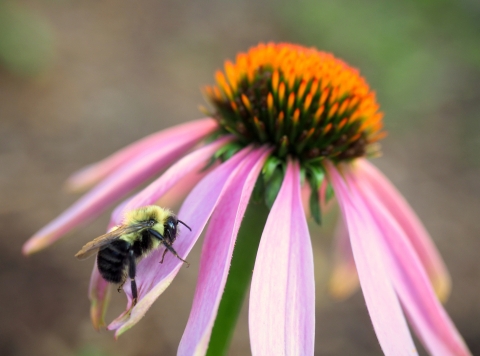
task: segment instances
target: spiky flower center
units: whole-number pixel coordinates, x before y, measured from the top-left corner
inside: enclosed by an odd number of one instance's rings
[[[239,141],[246,145],[253,143],[269,143],[275,147],[274,155],[280,158],[291,155],[297,158],[302,164],[327,158],[335,162],[347,160],[363,156],[372,151],[375,142],[383,137],[382,126],[382,118],[375,96],[358,72],[330,54],[292,44],[259,44],[247,52],[238,54],[235,63],[226,61],[223,72],[217,70],[216,77],[217,85],[206,87],[206,95],[215,108],[214,116],[224,130],[237,136]]]

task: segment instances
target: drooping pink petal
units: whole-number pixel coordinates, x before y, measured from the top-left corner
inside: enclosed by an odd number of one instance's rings
[[[23,245],[23,253],[28,254],[35,252],[49,245],[80,224],[86,222],[99,214],[114,202],[159,171],[163,169],[181,156],[192,147],[210,131],[198,130],[182,137],[178,137],[177,140],[162,148],[158,146],[155,151],[149,152],[116,171],[81,198],[69,208],[39,231]]]
[[[311,242],[301,199],[300,186],[300,173],[298,163],[290,161],[281,188],[269,214],[261,239],[254,268],[250,295],[249,324],[252,355],[314,355],[315,310],[315,300],[313,258]]]
[[[66,185],[67,189],[71,191],[81,191],[86,190],[106,177],[111,173],[124,164],[132,160],[136,159],[147,151],[156,150],[157,146],[160,149],[173,143],[178,139],[199,130],[207,134],[217,128],[217,123],[212,118],[205,118],[182,124],[157,132],[139,140],[120,150],[101,161],[88,166],[75,173],[67,180]]]
[[[425,228],[412,209],[406,201],[398,191],[378,169],[365,159],[360,159],[355,167],[361,177],[370,183],[373,192],[392,215],[405,232],[406,235],[419,257],[426,270],[437,295],[441,301],[445,301],[450,294],[451,284],[450,276],[438,251]]]
[[[184,202],[178,215],[179,219],[188,224],[192,230],[183,229],[175,242],[174,246],[179,255],[185,258],[188,254],[200,235],[217,204],[238,168],[244,160],[251,160],[256,151],[250,152],[250,148],[245,148],[211,172],[193,189]],[[109,325],[109,330],[116,330],[115,336],[118,336],[138,322],[145,314],[152,304],[169,285],[183,264],[174,256],[168,253],[163,264],[159,264],[163,251],[158,249],[138,264],[137,272],[138,300],[137,305],[130,310],[131,302],[131,292],[128,284],[123,288],[129,300],[126,311]]]
[[[465,343],[437,298],[422,264],[404,231],[390,213],[373,193],[372,187],[351,174],[347,174],[347,180],[351,186],[355,186],[361,199],[378,226],[388,251],[388,264],[394,287],[408,315],[425,346],[432,355],[470,355]]]
[[[349,237],[347,227],[341,217],[340,217],[336,228],[334,240],[335,246],[332,272],[329,284],[329,291],[333,298],[340,300],[347,298],[359,288],[359,281]]]
[[[344,218],[347,224],[349,236],[362,290],[373,325],[378,339],[383,351],[387,355],[413,355],[417,353],[397,297],[393,288],[389,275],[386,270],[387,263],[385,259],[385,247],[376,225],[363,202],[354,191],[354,187],[348,187],[334,165],[327,162],[326,167]]]
[[[219,165],[217,161],[215,163],[198,171],[192,173],[182,178],[169,190],[157,200],[154,204],[164,207],[179,207],[186,197],[190,191],[194,188],[196,184],[200,181],[210,172]],[[178,211],[178,208],[174,209]]]
[[[90,313],[92,323],[95,329],[98,330],[101,328],[106,326],[105,321],[105,315],[108,305],[110,298],[110,287],[108,283],[101,276],[98,270],[96,262],[95,263],[92,272],[89,289],[89,298],[91,302],[91,306]]]
[[[181,159],[172,166],[158,178],[141,191],[128,200],[129,201],[122,205],[122,209],[116,209],[112,215],[111,225],[118,225],[122,223],[123,217],[126,212],[145,206],[153,204],[165,194],[181,180],[187,176],[195,176],[196,173],[205,167],[209,160],[217,150],[231,139],[230,137],[224,137],[194,151]]]
[[[259,152],[257,157],[252,156],[252,160],[245,161],[234,176],[224,194],[221,198],[209,224],[202,250],[199,274],[193,304],[188,322],[179,346],[178,355],[204,355],[207,350],[212,330],[226,282],[236,239],[239,228],[257,178],[269,153],[268,149]]]

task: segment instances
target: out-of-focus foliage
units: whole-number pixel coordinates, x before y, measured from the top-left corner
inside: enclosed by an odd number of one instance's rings
[[[477,157],[480,149],[480,126],[480,107],[478,100],[480,93],[473,92],[465,87],[465,79],[459,76],[480,78],[480,2],[471,0],[409,1],[386,2],[381,0],[347,0],[327,1],[305,0],[300,2],[285,2],[279,13],[281,19],[291,40],[331,51],[351,64],[361,69],[372,87],[376,89],[383,110],[386,114],[386,124],[388,129],[400,130],[425,125],[425,121],[417,119],[425,114],[447,110],[455,112],[455,120],[461,120],[463,149],[470,152],[470,156]],[[458,103],[460,95],[467,104],[465,108],[450,108],[450,103]]]
[[[53,58],[53,33],[48,23],[44,18],[29,10],[12,2],[0,0],[0,64],[16,74],[24,76],[35,75],[47,68]]]
[[[105,353],[98,348],[93,346],[86,346],[76,353],[75,356],[107,356],[109,355]]]
[[[383,108],[390,113],[395,112],[390,118],[394,120],[401,118],[401,122],[411,124],[408,120],[411,111],[428,110],[434,108],[451,93],[452,87],[448,69],[451,61],[460,59],[480,69],[479,46],[475,45],[480,37],[480,21],[475,22],[474,17],[467,7],[468,3],[459,1],[410,1],[396,2],[376,0],[349,0],[327,1],[306,0],[299,2],[291,2],[283,7],[282,16],[290,31],[307,43],[331,51],[360,68],[374,88],[376,88]],[[471,7],[477,7],[472,1]],[[472,16],[464,16],[468,12]]]

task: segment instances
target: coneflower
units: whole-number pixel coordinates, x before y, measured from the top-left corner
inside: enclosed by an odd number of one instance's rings
[[[176,252],[185,258],[208,223],[200,262],[198,282],[189,319],[178,350],[179,355],[206,355],[224,293],[235,293],[228,285],[230,266],[248,233],[237,235],[249,202],[261,201],[269,210],[259,225],[261,238],[251,245],[249,255],[255,260],[251,282],[249,318],[251,348],[254,355],[313,355],[315,324],[314,263],[306,213],[301,198],[302,188],[310,191],[308,213],[320,224],[323,202],[335,195],[342,213],[337,261],[331,287],[336,295],[343,296],[360,284],[380,346],[386,355],[411,355],[417,353],[404,314],[427,350],[433,355],[470,355],[467,347],[439,301],[448,295],[450,286],[448,273],[428,234],[410,207],[390,183],[367,159],[380,153],[379,140],[385,136],[382,126],[382,116],[374,94],[358,71],[330,54],[294,44],[261,44],[238,56],[234,62],[227,61],[223,70],[216,73],[216,85],[205,87],[205,94],[214,108],[209,117],[154,134],[83,170],[69,180],[70,188],[81,189],[96,184],[94,188],[60,216],[42,229],[25,244],[24,253],[29,254],[47,246],[78,225],[94,217],[146,180],[167,167],[167,171],[139,193],[119,205],[113,212],[109,228],[120,224],[125,213],[143,206],[155,204],[165,193],[181,185],[192,187],[177,216],[189,224],[193,231],[184,230],[175,243]],[[138,322],[172,281],[182,265],[181,261],[172,257],[159,264],[163,250],[157,250],[140,262],[137,269],[138,303],[133,307],[128,282],[124,287],[128,300],[126,311],[108,326],[117,336]],[[94,267],[89,294],[92,302],[91,317],[96,328],[102,326],[107,296],[107,284]]]

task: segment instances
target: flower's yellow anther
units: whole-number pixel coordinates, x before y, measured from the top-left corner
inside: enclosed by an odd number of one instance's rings
[[[279,99],[279,103],[282,108],[284,100],[284,99],[286,87],[285,89],[285,83],[283,82],[281,82],[279,86],[278,95]]]
[[[292,117],[293,123],[295,126],[298,122],[300,117],[300,110],[298,107],[297,110],[296,108]]]
[[[275,95],[278,91],[279,79],[279,74],[278,70],[276,70],[273,72],[272,79],[272,89]]]
[[[338,103],[334,103],[332,107],[330,109],[328,114],[330,118],[334,118],[332,117],[335,116],[337,112],[339,106]]]
[[[292,91],[292,93],[290,93],[288,100],[287,108],[288,112],[290,112],[292,111],[295,100],[295,95]]]
[[[320,97],[319,104],[320,106],[324,105],[327,98],[330,92],[331,91],[327,88],[325,88],[325,90],[324,88]]]
[[[272,93],[268,93],[267,98],[267,107],[269,112],[272,113],[273,111],[273,106],[274,104],[273,97]]]
[[[247,95],[242,94],[241,97],[241,99],[243,103],[249,112],[251,112],[251,104],[249,100],[246,96]]]
[[[225,93],[229,99],[233,99],[232,92],[232,91],[229,85],[226,80],[225,76],[224,76],[223,72],[219,71],[217,71],[215,75],[216,76],[216,80],[218,84]]]
[[[314,126],[317,126],[320,120],[320,118],[323,113],[325,108],[324,105],[321,105],[317,110],[314,115]]]
[[[309,108],[312,102],[313,97],[311,93],[308,93],[306,97],[304,102],[303,109],[304,112],[308,111]]]
[[[307,87],[307,82],[304,80],[303,80],[300,85],[298,91],[297,98],[298,100],[302,100]]]
[[[228,81],[234,93],[237,89],[237,78],[235,68],[232,62],[227,60],[225,64],[225,72],[227,76],[228,80]]]
[[[338,132],[339,131],[345,126],[348,121],[348,119],[347,118],[343,118],[340,122],[337,127]]]

